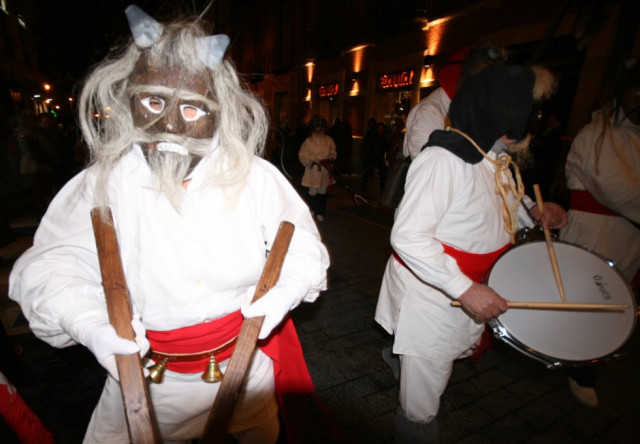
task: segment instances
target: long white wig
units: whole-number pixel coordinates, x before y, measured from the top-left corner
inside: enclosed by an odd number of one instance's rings
[[[260,100],[240,82],[236,69],[232,62],[225,59],[214,69],[210,69],[200,60],[196,47],[196,39],[207,35],[200,20],[178,20],[164,25],[164,31],[158,41],[149,48],[139,48],[132,39],[122,48],[115,50],[88,75],[79,99],[79,119],[84,139],[90,151],[91,167],[97,170],[97,179],[94,192],[97,206],[109,206],[108,184],[111,171],[120,158],[132,148],[135,133],[131,107],[132,92],[130,79],[137,61],[144,56],[148,64],[158,69],[181,69],[186,79],[197,73],[204,73],[208,91],[219,106],[215,116],[219,145],[216,165],[206,179],[206,184],[222,187],[232,199],[242,187],[254,155],[262,155],[268,130],[268,117]]]

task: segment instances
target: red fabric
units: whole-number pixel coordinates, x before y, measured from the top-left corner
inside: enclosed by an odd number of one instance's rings
[[[462,71],[462,66],[464,62],[471,50],[471,47],[465,47],[453,54],[448,60],[447,64],[440,69],[437,76],[439,82],[441,86],[445,91],[450,99],[452,99],[457,91],[459,79],[460,79]]]
[[[21,443],[28,444],[53,444],[55,441],[52,434],[42,422],[29,407],[24,400],[12,385],[7,385],[0,383],[0,412],[4,418],[8,426],[14,431]]]
[[[477,254],[465,252],[445,244],[442,244],[445,253],[455,259],[460,269],[464,274],[475,282],[480,283],[484,282],[486,274],[501,254],[508,250],[511,245],[509,243],[500,249],[490,253],[482,254]],[[394,250],[392,255],[401,265],[410,270],[410,269]]]
[[[443,244],[444,252],[455,259],[461,271],[467,276],[475,282],[480,283],[484,282],[487,273],[499,257],[510,248],[511,244],[508,244],[496,251],[484,254],[479,254],[469,253],[445,244]]]
[[[146,331],[152,350],[162,353],[197,353],[213,349],[227,343],[239,334],[243,320],[242,312],[238,311],[219,319],[201,324],[168,331]],[[210,358],[203,358],[202,360],[185,362],[179,362],[171,361],[167,363],[167,368],[172,371],[180,373],[194,373],[203,372]],[[230,347],[215,358],[220,362],[227,360],[231,357],[234,347]]]
[[[491,349],[492,343],[492,338],[490,328],[485,323],[484,329],[481,336],[479,341],[472,349],[472,353],[469,359],[473,362],[477,362],[485,353]]]
[[[597,202],[595,198],[586,190],[571,190],[570,199],[570,209],[596,214],[614,216],[620,216],[615,212]]]
[[[337,438],[338,433],[337,428],[330,414],[320,399],[316,395],[313,383],[304,358],[298,336],[291,318],[287,318],[267,339],[258,344],[261,350],[272,359],[273,363],[275,380],[275,389],[282,414],[289,443],[304,442],[303,432],[308,406],[303,397],[285,395],[308,395],[307,400],[313,403],[322,410],[327,419],[330,430],[331,437]]]
[[[284,393],[310,393],[314,392],[314,386],[312,381],[302,352],[302,348],[292,321],[289,317],[281,326],[277,328],[271,336],[258,344],[260,349],[273,360],[275,381],[275,389],[280,401]]]
[[[329,414],[317,395],[302,352],[302,348],[292,321],[289,317],[266,340],[258,342],[258,347],[273,360],[275,391],[282,414],[289,442],[299,442],[304,424],[305,414],[304,410],[308,407],[300,397],[286,397],[286,395],[307,395],[326,415],[330,425],[332,436],[337,436],[337,431]],[[239,334],[243,319],[242,314],[238,311],[218,320],[165,332],[147,331],[148,338],[154,351],[169,353],[194,353],[214,348]],[[169,362],[166,368],[182,373],[195,373],[203,371],[208,360],[189,362]],[[222,353],[220,361],[228,358],[232,353],[233,347],[228,352]],[[228,354],[227,358],[222,358]]]

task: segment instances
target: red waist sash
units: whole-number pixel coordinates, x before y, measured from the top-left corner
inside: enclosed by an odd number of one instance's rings
[[[147,336],[153,351],[171,354],[194,354],[214,349],[232,340],[239,334],[243,319],[241,312],[237,311],[219,319],[200,324],[167,331],[147,331]],[[209,360],[208,356],[201,359],[192,361],[169,361],[166,366],[169,370],[180,373],[195,373],[204,371]],[[228,347],[219,354],[216,354],[216,361],[221,362],[229,359],[235,347]]]
[[[612,216],[619,216],[619,214],[602,205],[586,190],[571,190],[570,199],[570,209],[596,214]]]
[[[303,356],[301,346],[293,323],[289,317],[265,340],[259,342],[258,347],[273,360],[276,391],[279,395],[285,393],[311,393],[315,390]],[[238,311],[220,319],[201,324],[168,331],[147,331],[147,336],[153,350],[162,353],[197,353],[215,348],[231,340],[239,334],[243,319],[242,312]],[[196,361],[181,362],[171,361],[167,363],[167,369],[181,373],[195,373],[202,372],[209,358]],[[234,347],[230,347],[215,357],[221,363],[230,358]]]
[[[501,255],[510,248],[511,244],[506,245],[500,249],[493,252],[482,254],[471,253],[460,250],[448,245],[442,244],[445,253],[455,259],[458,266],[465,275],[475,282],[480,283],[484,282],[486,274]],[[394,251],[393,256],[403,267],[410,269]]]
[[[461,271],[468,277],[475,282],[479,283],[483,283],[488,272],[499,257],[511,247],[511,244],[507,244],[503,247],[495,251],[483,254],[478,254],[466,252],[445,244],[443,244],[444,252],[455,259]]]

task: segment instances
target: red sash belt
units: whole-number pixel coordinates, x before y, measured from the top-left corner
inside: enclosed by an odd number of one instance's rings
[[[455,259],[461,271],[468,277],[475,282],[480,283],[484,282],[487,273],[496,261],[504,252],[508,250],[511,244],[506,245],[500,249],[493,252],[483,254],[469,253],[455,248],[446,244],[442,244],[445,253]],[[409,270],[409,268],[394,251],[392,256],[402,265]]]
[[[222,346],[236,337],[239,333],[243,319],[242,312],[238,311],[220,319],[201,324],[168,331],[147,331],[147,335],[152,348],[155,352],[177,354],[196,354]],[[311,393],[315,390],[303,356],[301,346],[293,323],[289,317],[268,339],[259,343],[260,349],[273,360],[276,392],[280,395],[284,393]],[[196,361],[170,361],[166,364],[168,369],[180,373],[198,373],[203,371],[209,359],[206,355],[204,358]],[[225,350],[215,357],[220,362],[229,359],[234,347],[221,347]]]
[[[235,347],[223,347],[237,337],[241,328],[243,319],[241,312],[237,311],[216,320],[197,325],[190,326],[168,331],[147,331],[147,336],[153,351],[170,354],[199,354],[208,350],[223,348],[219,353],[214,353],[217,361],[222,362],[229,359]],[[169,361],[166,366],[169,370],[180,373],[195,373],[202,372],[209,360],[209,356],[203,355],[200,359],[185,361]]]
[[[589,191],[583,190],[571,190],[570,199],[570,209],[596,214],[612,216],[618,216],[620,215],[596,201]]]
[[[478,254],[466,252],[445,244],[443,244],[444,252],[455,259],[461,271],[468,277],[475,282],[479,283],[483,283],[486,275],[498,258],[512,246],[508,244],[498,250],[483,254]]]

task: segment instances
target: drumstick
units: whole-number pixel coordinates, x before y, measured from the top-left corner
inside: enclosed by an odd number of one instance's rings
[[[549,255],[561,301],[566,304],[566,300],[559,268],[551,234],[549,229],[543,227],[546,242]],[[533,185],[538,207],[542,216],[544,215],[544,210],[542,197],[538,183]]]
[[[556,310],[579,311],[623,311],[629,308],[629,305],[598,304],[588,303],[568,303],[564,302],[560,303],[546,302],[519,302],[507,301],[508,308],[523,309],[537,309]],[[457,300],[451,302],[451,306],[458,307],[463,305]]]

